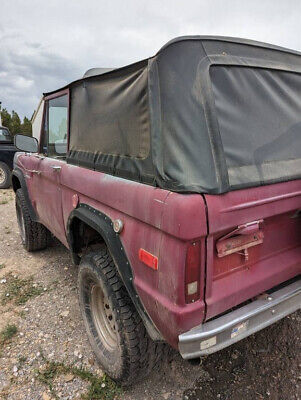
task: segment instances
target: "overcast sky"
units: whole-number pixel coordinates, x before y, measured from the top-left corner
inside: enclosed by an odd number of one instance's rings
[[[0,0],[0,101],[10,112],[13,108],[22,116],[31,116],[43,92],[53,90],[83,75],[86,70],[92,67],[118,67],[152,55],[169,40],[177,36],[194,34],[236,36],[267,42],[301,51],[301,0],[160,0],[109,0],[46,0]]]

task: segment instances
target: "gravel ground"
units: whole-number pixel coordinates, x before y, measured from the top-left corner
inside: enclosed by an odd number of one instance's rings
[[[58,399],[71,400],[79,398],[91,399],[157,400],[161,399],[170,400],[211,400],[215,399],[228,400],[252,400],[256,399],[287,400],[301,400],[301,312],[297,313],[225,350],[193,363],[185,361],[175,352],[171,351],[171,355],[164,362],[161,370],[153,372],[147,380],[131,388],[119,389],[107,379],[96,362],[87,339],[79,311],[76,289],[77,272],[70,260],[68,252],[62,245],[55,243],[48,249],[40,252],[29,254],[22,247],[19,236],[14,207],[14,194],[12,190],[1,190],[0,195],[0,333],[0,400],[49,400]]]

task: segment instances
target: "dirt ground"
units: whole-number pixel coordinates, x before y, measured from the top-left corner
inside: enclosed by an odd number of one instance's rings
[[[255,400],[259,399],[284,400],[301,400],[301,312],[297,313],[225,350],[192,363],[184,361],[175,351],[166,359],[160,371],[156,371],[145,381],[131,388],[120,389],[107,379],[96,362],[87,339],[79,312],[76,288],[77,272],[71,261],[67,250],[56,242],[48,249],[40,252],[29,254],[22,247],[19,236],[14,207],[14,194],[12,190],[1,190],[0,195],[0,400],[7,400],[97,399],[152,400],[211,400],[215,399],[228,400]]]

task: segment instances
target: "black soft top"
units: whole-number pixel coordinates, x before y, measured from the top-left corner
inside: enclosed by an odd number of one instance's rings
[[[121,68],[91,74],[66,86],[71,93],[70,126],[70,149],[67,162],[180,192],[221,193],[236,189],[301,178],[301,53],[268,44],[242,39],[205,36],[188,36],[174,39],[161,48],[155,56]]]

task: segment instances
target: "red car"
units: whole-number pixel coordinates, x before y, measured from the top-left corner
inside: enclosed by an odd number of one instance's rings
[[[175,39],[164,46],[154,57],[114,70],[93,69],[81,79],[44,96],[45,104],[40,143],[32,138],[17,136],[14,144],[24,152],[16,158],[13,175],[17,214],[23,245],[29,251],[46,248],[50,231],[69,249],[74,263],[79,265],[79,301],[91,345],[104,369],[112,378],[124,384],[130,384],[145,376],[158,362],[167,343],[178,350],[185,359],[194,358],[217,351],[254,333],[300,308],[301,292],[301,53],[270,45],[241,39],[193,36]]]

